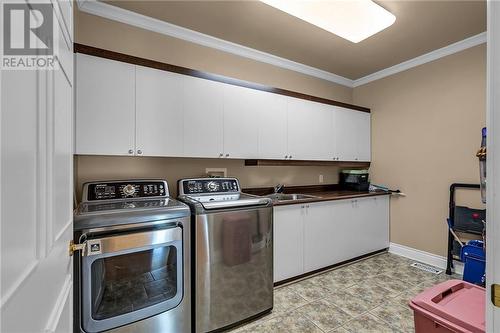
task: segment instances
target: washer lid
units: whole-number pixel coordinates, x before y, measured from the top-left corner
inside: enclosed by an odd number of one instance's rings
[[[271,199],[256,196],[242,193],[226,195],[212,195],[190,196],[190,198],[194,200],[199,202],[206,210],[215,209],[233,208],[237,207],[254,206],[264,206],[268,205],[272,202]]]
[[[157,221],[187,217],[190,216],[190,209],[186,204],[171,198],[157,199],[127,200],[100,202],[84,202],[79,205],[74,213],[74,230],[79,230],[118,225],[140,223]]]

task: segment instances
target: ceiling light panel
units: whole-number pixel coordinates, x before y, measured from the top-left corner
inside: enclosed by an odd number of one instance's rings
[[[260,1],[285,12],[307,22],[339,36],[352,42],[357,43],[379,32],[392,25],[397,18],[391,13],[371,0],[260,0]]]

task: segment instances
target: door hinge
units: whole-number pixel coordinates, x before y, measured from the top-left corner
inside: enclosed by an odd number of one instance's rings
[[[492,284],[491,289],[491,298],[492,302],[496,307],[500,307],[500,285],[498,284]]]
[[[86,242],[79,244],[75,244],[71,239],[69,246],[69,256],[73,256],[74,252],[77,251],[82,251],[82,255],[86,247]]]

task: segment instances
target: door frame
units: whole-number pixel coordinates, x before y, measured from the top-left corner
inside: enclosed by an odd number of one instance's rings
[[[487,18],[488,22],[487,31],[487,132],[487,145],[488,149],[487,164],[488,179],[487,194],[487,232],[486,249],[487,253],[486,272],[487,285],[486,288],[486,332],[500,332],[500,309],[494,306],[491,300],[491,287],[492,283],[500,283],[500,265],[498,262],[500,259],[500,245],[498,241],[500,238],[500,226],[498,221],[500,213],[500,116],[500,2],[492,0],[487,1]]]

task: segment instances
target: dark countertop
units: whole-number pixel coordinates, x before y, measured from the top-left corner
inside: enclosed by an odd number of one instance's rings
[[[364,197],[368,197],[384,195],[388,195],[391,193],[381,192],[365,192],[342,190],[336,191],[312,192],[305,192],[300,194],[307,194],[316,196],[316,198],[310,198],[297,200],[281,201],[273,201],[274,206],[289,205],[296,204],[317,202],[348,199]]]
[[[330,184],[328,185],[296,186],[285,186],[284,193],[295,193],[311,195],[315,196],[315,198],[309,198],[297,200],[275,201],[272,203],[276,206],[288,205],[336,200],[340,200],[356,198],[377,196],[386,195],[390,195],[390,193],[384,192],[355,191],[342,189],[339,184]],[[263,196],[273,193],[273,188],[269,187],[270,188],[255,188],[243,189],[243,192]]]

